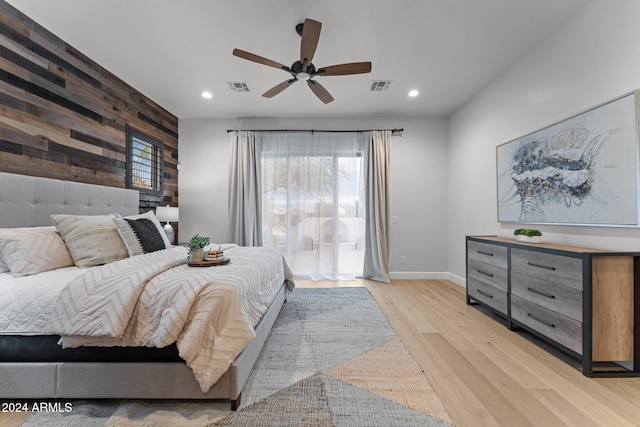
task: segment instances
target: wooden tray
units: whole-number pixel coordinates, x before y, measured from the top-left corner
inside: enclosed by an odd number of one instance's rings
[[[206,267],[224,265],[229,263],[231,259],[227,257],[223,257],[221,258],[208,261],[206,260],[195,262],[189,262],[188,265],[190,267]]]

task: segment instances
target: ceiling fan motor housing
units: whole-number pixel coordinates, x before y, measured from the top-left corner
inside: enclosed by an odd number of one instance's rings
[[[295,61],[290,68],[292,75],[300,80],[308,80],[308,78],[312,77],[316,72],[315,66],[311,62],[307,66],[306,71],[303,72],[304,65],[299,61]],[[305,73],[309,76],[306,78],[303,76],[297,77],[301,73]]]

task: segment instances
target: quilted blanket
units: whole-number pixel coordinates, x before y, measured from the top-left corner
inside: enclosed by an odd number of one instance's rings
[[[181,357],[193,371],[202,391],[206,392],[227,370],[230,364],[255,335],[254,327],[272,302],[282,283],[286,281],[291,291],[293,285],[291,273],[279,252],[274,248],[234,247],[226,249],[224,254],[232,260],[228,265],[204,268],[188,267],[186,248],[178,247],[147,254],[140,255],[91,269],[67,285],[58,298],[50,324],[50,333],[64,336],[64,347],[89,346],[145,346],[163,347],[176,342]]]

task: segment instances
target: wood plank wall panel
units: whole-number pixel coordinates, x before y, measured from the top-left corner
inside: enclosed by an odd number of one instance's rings
[[[164,204],[178,206],[178,119],[120,79],[4,1],[0,0],[0,171],[125,188],[126,144],[126,126],[130,125],[161,140],[164,146]]]

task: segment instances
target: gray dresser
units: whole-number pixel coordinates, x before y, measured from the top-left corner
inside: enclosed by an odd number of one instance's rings
[[[560,245],[519,243],[514,239],[487,236],[468,236],[466,248],[467,275],[467,304],[479,303],[505,318],[509,329],[523,328],[582,361],[584,375],[591,376],[624,375],[640,375],[640,253],[604,251]]]

